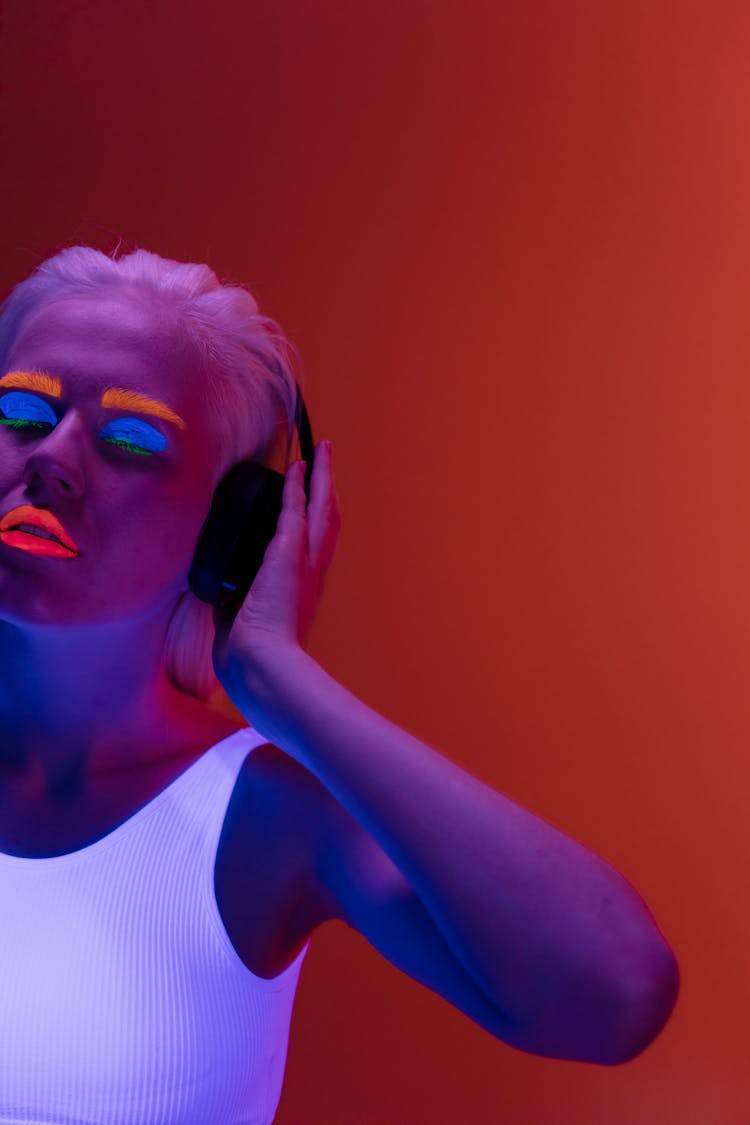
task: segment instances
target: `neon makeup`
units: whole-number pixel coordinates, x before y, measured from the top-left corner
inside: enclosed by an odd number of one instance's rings
[[[107,386],[103,393],[101,403],[104,408],[125,409],[137,413],[154,415],[172,423],[184,430],[186,426],[185,421],[166,404],[149,396],[121,388]],[[59,378],[43,372],[12,371],[0,378],[0,387],[22,388],[57,398],[61,397],[61,382]]]
[[[2,396],[0,400],[4,420],[10,423],[25,421],[37,426],[44,425],[56,426],[58,419],[51,406],[42,399],[36,396],[17,391],[11,391]]]
[[[38,556],[54,557],[60,559],[70,559],[77,558],[78,554],[70,550],[59,543],[18,530],[0,532],[0,542]]]
[[[38,532],[47,538],[53,537],[74,553],[78,553],[77,545],[67,530],[55,514],[50,510],[37,507],[31,504],[22,504],[5,513],[0,520],[0,532],[18,530]]]
[[[0,424],[20,431],[37,430],[46,426],[53,428],[59,422],[50,404],[33,394],[14,389],[0,396]],[[106,426],[101,435],[103,440],[124,448],[133,453],[144,455],[163,451],[168,445],[167,439],[157,430],[146,422],[135,418],[116,419]]]
[[[167,439],[158,431],[148,424],[137,419],[127,418],[118,420],[109,424],[102,432],[102,436],[108,432],[115,436],[103,439],[129,448],[132,452],[145,453],[162,452],[168,445]],[[2,407],[2,399],[0,399],[0,410]]]

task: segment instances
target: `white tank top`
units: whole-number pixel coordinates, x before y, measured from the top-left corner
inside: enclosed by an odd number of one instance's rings
[[[146,805],[102,839],[73,853],[49,858],[22,858],[0,853],[0,1125],[270,1125],[280,1099],[293,1003],[300,970],[309,942],[286,970],[270,981],[254,975],[238,957],[223,926],[214,895],[214,864],[225,815],[244,758],[267,739],[247,726],[212,747]]]

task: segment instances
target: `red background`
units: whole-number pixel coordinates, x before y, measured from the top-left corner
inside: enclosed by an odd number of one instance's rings
[[[424,0],[366,4],[334,0],[257,2],[5,0],[0,5],[1,277],[4,292],[56,248],[78,242],[108,247],[117,236],[170,257],[210,263],[221,276],[246,282],[300,348],[315,437],[332,439],[345,527],[310,650],[318,661],[363,701],[612,863],[641,892],[680,961],[683,988],[670,1024],[643,1056],[616,1069],[536,1057],[503,1045],[380,958],[360,936],[338,924],[318,931],[300,981],[278,1125],[737,1125],[750,1119],[746,1018],[750,991],[748,857],[750,606],[748,287],[750,270],[749,9],[741,3]]]

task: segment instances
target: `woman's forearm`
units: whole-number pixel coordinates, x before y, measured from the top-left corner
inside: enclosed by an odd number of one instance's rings
[[[486,995],[506,1012],[530,1026],[591,997],[591,1008],[616,1003],[619,1011],[642,1012],[644,1021],[666,1021],[675,1003],[679,976],[673,955],[640,895],[615,869],[576,841],[499,793],[363,704],[328,674],[303,650],[294,650],[264,668],[253,691],[275,701],[273,732],[262,732],[311,771],[373,837],[402,872],[438,926],[450,948]]]

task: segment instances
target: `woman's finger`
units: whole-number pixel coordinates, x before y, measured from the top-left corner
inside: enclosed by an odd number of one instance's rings
[[[341,517],[332,469],[332,447],[330,442],[321,442],[316,448],[315,460],[312,478],[310,502],[308,507],[309,527],[309,557],[311,566],[323,576],[331,564],[335,551],[341,524]]]
[[[304,489],[304,480],[305,464],[301,461],[295,461],[288,469],[285,476],[282,494],[282,506],[276,530],[283,532],[297,527],[300,518],[304,521],[306,517],[306,503]]]

